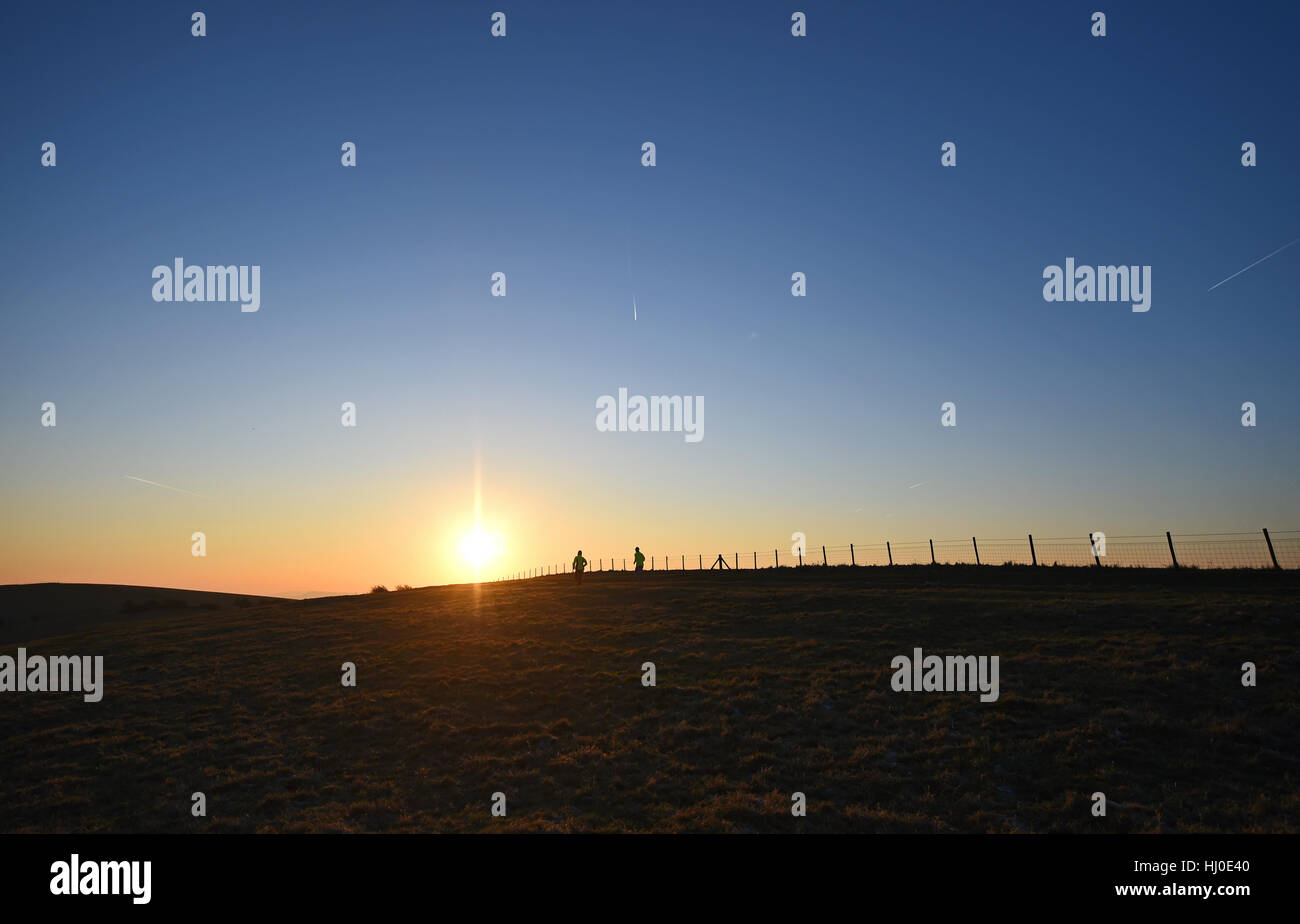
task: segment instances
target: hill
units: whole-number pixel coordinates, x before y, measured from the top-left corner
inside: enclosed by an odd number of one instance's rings
[[[80,633],[26,644],[31,653],[104,655],[103,702],[86,704],[77,694],[0,693],[0,831],[835,831],[898,832],[1297,831],[1300,827],[1297,664],[1300,573],[942,566],[594,574],[577,587],[570,576],[301,601],[254,601],[250,607],[104,618]],[[890,659],[919,647],[927,653],[1000,656],[1000,698],[986,704],[974,693],[894,693]],[[206,793],[208,817],[191,817],[191,793]],[[790,816],[794,791],[807,794],[807,818]],[[1242,687],[1241,664],[1258,665],[1258,687]],[[1090,795],[1105,792],[1108,816],[1092,817]],[[507,817],[489,814],[494,792],[506,793]],[[356,665],[356,688],[339,683],[345,660]],[[642,686],[642,664],[655,662],[657,686]]]
[[[0,642],[6,645],[59,635],[96,630],[107,622],[129,617],[136,622],[140,614],[173,615],[183,611],[209,612],[250,605],[254,602],[268,602],[277,598],[181,589],[123,585],[44,583],[19,585],[0,585]]]

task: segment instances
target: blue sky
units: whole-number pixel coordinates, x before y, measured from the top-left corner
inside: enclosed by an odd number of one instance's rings
[[[68,566],[65,537],[101,528],[142,547],[217,512],[286,541],[301,525],[354,549],[355,521],[329,512],[349,503],[380,534],[389,510],[439,523],[464,518],[475,458],[481,459],[485,514],[511,523],[507,569],[568,558],[576,545],[770,548],[802,529],[813,544],[944,535],[1299,528],[1300,425],[1294,395],[1300,244],[1210,292],[1211,285],[1298,236],[1296,5],[1003,3],[735,4],[494,4],[200,4],[209,35],[192,38],[188,10],[171,4],[8,4],[0,14],[5,350],[0,372],[0,500],[12,549],[38,530],[48,543],[0,580],[112,569]],[[152,301],[150,271],[174,259],[262,266],[262,308]],[[618,390],[705,396],[705,437],[595,432],[595,399]],[[1066,261],[1152,265],[1152,307],[1043,301],[1042,269]],[[412,583],[457,578],[436,552],[407,564]],[[211,506],[142,488],[125,474],[203,493]],[[203,580],[275,592],[236,569]],[[156,563],[144,551],[120,568],[143,583]],[[58,403],[57,434],[39,428],[39,405]],[[339,427],[340,402],[359,406],[355,432]],[[790,36],[791,10],[808,13],[808,37]],[[957,403],[958,427],[939,427],[941,402]],[[492,272],[508,273],[507,298],[488,295]],[[942,142],[958,143],[958,167],[939,166]],[[58,167],[40,167],[40,144],[57,142]],[[1259,426],[1240,427],[1242,401],[1257,403]],[[358,144],[358,167],[340,166],[341,142]],[[1089,35],[1091,12],[1107,12],[1107,37]],[[1242,141],[1257,143],[1259,166],[1240,166]],[[489,36],[491,12],[508,15],[506,38]],[[808,274],[808,297],[790,296],[793,271]],[[657,144],[657,166],[639,164],[644,140]],[[381,567],[362,561],[345,590]],[[289,583],[316,579],[308,564]]]

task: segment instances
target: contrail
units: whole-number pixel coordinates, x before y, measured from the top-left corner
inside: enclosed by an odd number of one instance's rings
[[[1219,286],[1252,268],[1262,262],[1300,241],[1300,236],[1269,254],[1263,257],[1235,273],[1211,287],[1206,291],[1211,291]]]
[[[926,484],[926,482],[919,482],[908,486],[909,489],[915,488]]]
[[[152,485],[169,490],[205,499],[207,499],[204,495],[167,485],[134,476],[126,475],[125,478]]]

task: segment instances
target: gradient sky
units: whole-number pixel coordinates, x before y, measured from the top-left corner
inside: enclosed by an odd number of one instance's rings
[[[1114,535],[1300,528],[1300,421],[1295,387],[1300,244],[1209,292],[1210,286],[1300,235],[1298,5],[1290,3],[503,3],[10,4],[0,9],[0,177],[4,342],[0,387],[0,582],[89,581],[273,593],[362,590],[374,583],[434,584],[472,578],[456,547],[474,521],[475,467],[481,472],[482,527],[503,533],[507,552],[482,577],[595,555],[787,549],[796,529],[813,545],[925,538]],[[179,257],[190,263],[261,265],[262,310],[247,315],[232,303],[154,303],[151,269]],[[1152,305],[1044,302],[1042,269],[1066,261],[1152,265]],[[704,435],[596,432],[595,400],[623,386],[633,393],[704,395]],[[808,37],[790,37],[791,10],[808,12]],[[207,13],[207,38],[190,37],[191,8]],[[1091,11],[1108,13],[1108,37],[1090,37]],[[508,37],[489,36],[491,12],[507,12]],[[340,427],[341,402],[357,402],[359,426]],[[940,167],[940,144],[958,143],[958,167]],[[39,426],[43,401],[57,402],[58,427]],[[943,401],[958,405],[958,427],[939,427]],[[494,271],[508,273],[508,297],[489,296]],[[1240,426],[1242,401],[1257,403],[1258,427]],[[190,555],[192,531],[207,532],[208,557]],[[340,166],[342,142],[358,144],[358,167]],[[45,140],[58,144],[58,167],[39,166]],[[791,297],[793,271],[808,274],[808,297]],[[1258,167],[1239,165],[1245,140],[1258,144]],[[658,166],[639,165],[644,140],[657,144]]]

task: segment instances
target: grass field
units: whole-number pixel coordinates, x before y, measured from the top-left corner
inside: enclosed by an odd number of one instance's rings
[[[129,614],[100,619],[70,635],[24,641],[30,653],[104,655],[104,701],[86,704],[77,693],[0,693],[0,832],[649,831],[788,832],[1252,832],[1300,830],[1300,710],[1296,685],[1300,576],[1296,573],[953,566],[593,574],[578,588],[570,576],[299,601],[192,602],[180,609],[150,608],[142,591]],[[895,693],[889,660],[917,647],[934,654],[999,655],[1001,698],[984,704],[975,693]],[[10,606],[0,654],[14,655],[33,622]],[[793,791],[807,793],[808,817],[791,817]],[[1258,687],[1241,686],[1241,663],[1258,665]],[[191,793],[207,796],[208,818],[191,817]],[[1108,816],[1091,816],[1093,791],[1107,794]],[[339,684],[344,661],[357,665],[357,687]],[[491,795],[507,796],[508,816],[491,817]],[[640,683],[644,661],[657,665],[657,687]]]

